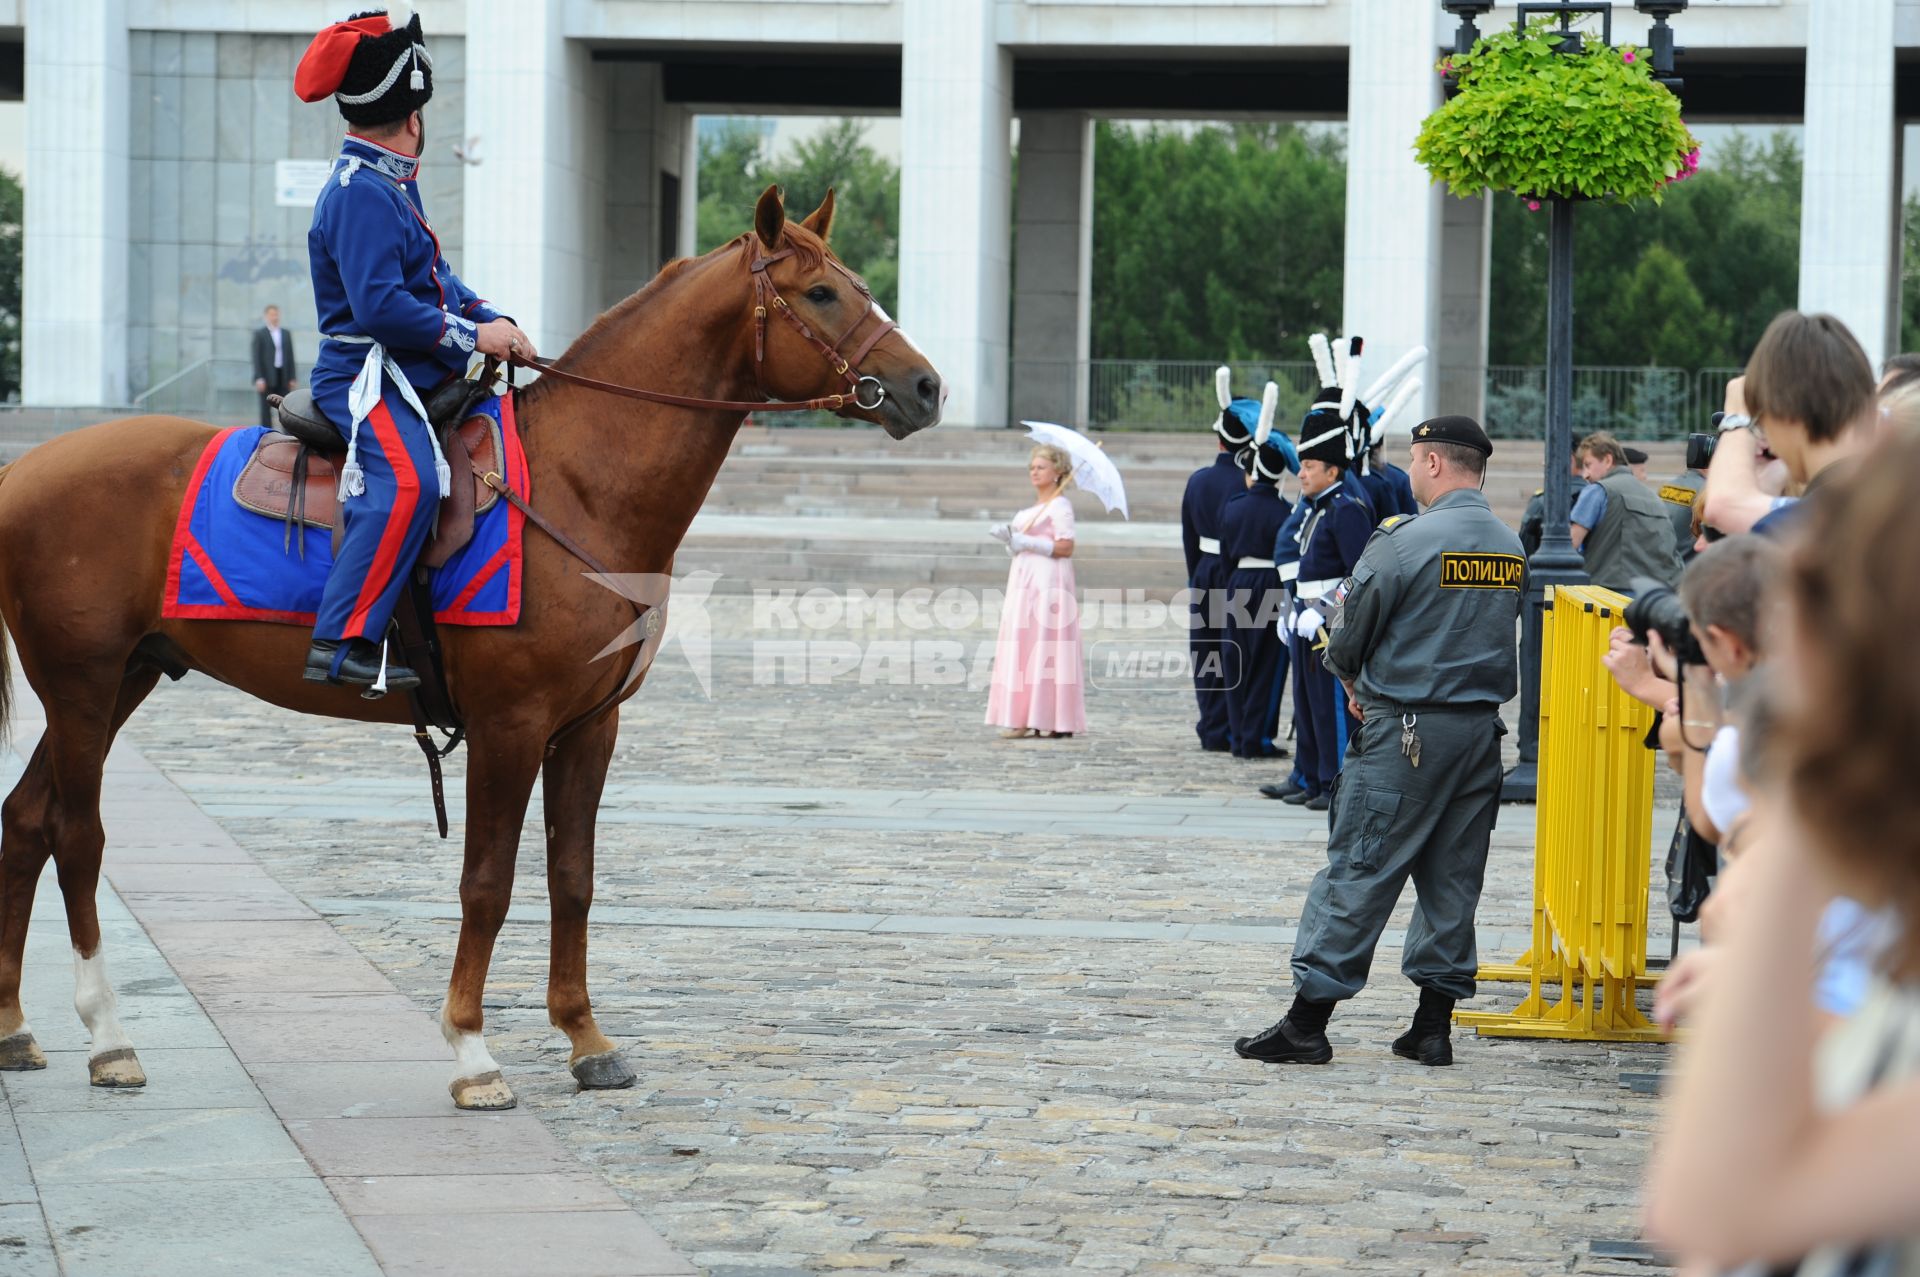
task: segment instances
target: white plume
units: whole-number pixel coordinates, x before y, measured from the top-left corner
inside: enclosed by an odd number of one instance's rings
[[[408,0],[392,0],[386,6],[388,19],[392,28],[397,31],[407,27],[414,16],[415,6]]]
[[[1383,397],[1390,394],[1402,377],[1427,358],[1429,351],[1424,345],[1418,345],[1407,352],[1363,392],[1362,399],[1371,406],[1377,406]]]
[[[1342,390],[1338,414],[1344,422],[1351,414],[1357,397],[1357,382],[1364,340],[1357,336],[1346,339],[1336,350],[1339,384]]]
[[[1223,411],[1228,408],[1232,400],[1231,389],[1231,374],[1229,368],[1225,365],[1221,365],[1216,369],[1215,378],[1216,397],[1219,408]]]
[[[1332,387],[1338,385],[1328,339],[1324,333],[1314,333],[1309,338],[1309,345],[1322,387]]]
[[[1422,380],[1416,376],[1404,381],[1393,394],[1372,424],[1370,436],[1372,446],[1379,446],[1384,440],[1387,428],[1409,402],[1419,394],[1422,387]]]
[[[1254,441],[1256,446],[1264,445],[1271,434],[1278,405],[1279,389],[1275,382],[1269,380],[1264,387]]]

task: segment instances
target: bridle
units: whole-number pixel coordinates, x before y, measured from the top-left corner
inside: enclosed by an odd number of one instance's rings
[[[887,390],[877,378],[860,373],[860,365],[882,339],[898,328],[896,321],[885,317],[850,355],[841,352],[848,341],[879,309],[869,288],[834,258],[825,259],[866,301],[864,309],[834,342],[827,342],[793,311],[772,281],[767,268],[796,254],[791,245],[769,254],[756,233],[749,233],[744,240],[750,252],[749,271],[754,291],[754,373],[756,389],[762,388],[769,311],[781,316],[820,353],[847,385],[847,391],[801,401],[719,400],[652,391],[586,377],[558,368],[548,359],[528,359],[511,350],[506,360],[509,367],[535,368],[548,377],[598,391],[674,406],[727,411],[840,411],[849,405],[867,411],[878,409],[886,400]]]

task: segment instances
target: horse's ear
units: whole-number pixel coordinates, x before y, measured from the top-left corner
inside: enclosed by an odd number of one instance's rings
[[[835,199],[833,187],[829,187],[819,207],[804,219],[801,224],[820,238],[823,243],[828,240],[835,207]]]
[[[755,231],[764,246],[769,250],[776,250],[784,232],[786,217],[782,196],[778,185],[769,185],[759,198],[755,212]]]

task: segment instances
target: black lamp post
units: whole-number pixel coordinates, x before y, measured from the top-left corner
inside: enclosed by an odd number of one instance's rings
[[[1543,484],[1543,531],[1541,543],[1530,559],[1521,641],[1521,697],[1517,764],[1504,777],[1501,797],[1504,802],[1533,802],[1536,796],[1543,617],[1548,586],[1586,583],[1584,561],[1570,539],[1571,392],[1573,313],[1573,198],[1555,197],[1545,200],[1549,207],[1547,384]],[[1648,41],[1654,75],[1664,86],[1677,91],[1682,82],[1672,76],[1676,49],[1667,19],[1686,8],[1688,0],[1635,0],[1635,10],[1654,18]],[[1556,15],[1560,22],[1559,52],[1579,52],[1583,36],[1569,26],[1575,14],[1600,14],[1603,26],[1600,39],[1610,46],[1612,5],[1608,0],[1577,0],[1570,2],[1520,4],[1518,22],[1522,27],[1535,15]],[[1461,20],[1455,43],[1456,52],[1466,53],[1480,36],[1473,19],[1493,9],[1488,0],[1441,0],[1441,8]]]

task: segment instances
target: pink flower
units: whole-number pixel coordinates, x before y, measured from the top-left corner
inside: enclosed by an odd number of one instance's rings
[[[1450,76],[1454,74],[1453,65],[1450,58],[1443,61],[1440,68],[1441,72],[1444,76]]]
[[[1527,208],[1531,211],[1538,211],[1542,204],[1537,200],[1527,200]]]
[[[1636,62],[1637,58],[1635,52],[1631,49],[1623,50],[1623,59],[1625,63],[1632,64]]]

